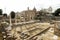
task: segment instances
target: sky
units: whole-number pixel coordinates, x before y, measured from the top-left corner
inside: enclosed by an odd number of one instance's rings
[[[18,12],[16,11],[20,12],[24,10],[27,10],[27,7],[29,7],[29,9],[33,9],[34,7],[38,10],[40,10],[42,8],[48,8],[50,6],[54,9],[52,10],[57,10],[55,9],[60,8],[60,0],[0,0],[0,9],[4,10],[3,11],[3,13],[7,13],[8,14],[12,11]]]

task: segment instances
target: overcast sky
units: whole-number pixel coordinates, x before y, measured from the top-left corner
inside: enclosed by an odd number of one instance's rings
[[[6,12],[8,15],[10,12],[11,11],[16,11],[14,12],[20,11],[18,12],[25,10],[27,10],[27,6],[28,7],[31,9],[33,9],[34,5],[38,11],[39,10],[42,8],[49,8],[47,7],[52,6],[53,10],[55,10],[55,9],[60,7],[60,0],[0,0],[0,9],[3,9],[4,14]]]

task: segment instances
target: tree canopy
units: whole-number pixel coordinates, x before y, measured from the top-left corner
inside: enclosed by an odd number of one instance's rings
[[[58,8],[54,13],[55,16],[60,16],[60,8]]]
[[[0,15],[2,15],[2,11],[3,12],[1,8],[0,10]]]
[[[12,19],[15,18],[15,12],[13,11],[12,10],[10,14]]]
[[[8,14],[4,13],[3,16],[7,17],[7,15]]]

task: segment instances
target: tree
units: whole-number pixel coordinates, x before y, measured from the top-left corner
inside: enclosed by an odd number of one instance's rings
[[[35,17],[36,20],[41,20],[41,16],[44,15],[42,13],[44,12],[40,11],[39,12],[35,14],[37,14]]]
[[[13,11],[12,10],[10,14],[12,19],[15,18],[15,12]]]
[[[7,14],[5,13],[2,15],[5,17],[7,17]]]
[[[60,15],[60,8],[58,8],[54,13],[55,16],[60,16],[59,13]]]
[[[2,15],[2,11],[3,12],[1,8],[0,10],[0,15]]]

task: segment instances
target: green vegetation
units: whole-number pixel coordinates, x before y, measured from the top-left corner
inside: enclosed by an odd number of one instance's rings
[[[0,15],[2,15],[2,11],[3,12],[1,8],[0,10]]]
[[[13,11],[12,10],[10,14],[12,19],[16,18],[15,17],[15,12]]]
[[[55,16],[60,16],[60,8],[59,8],[52,14]]]

